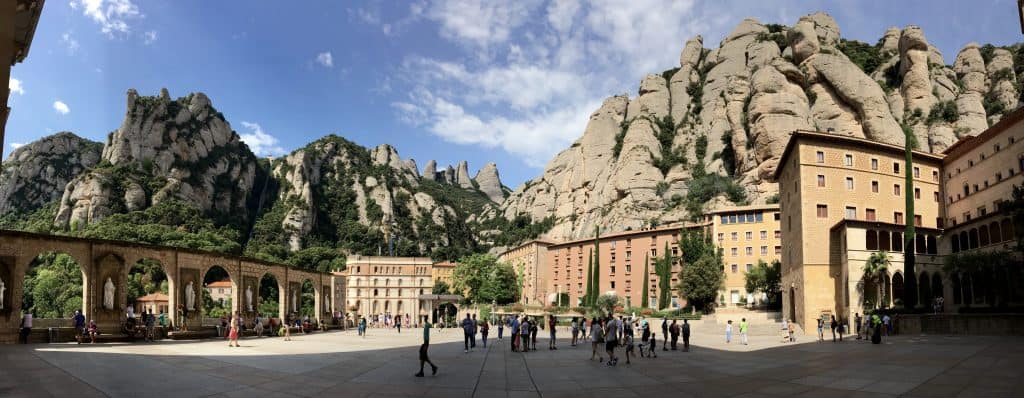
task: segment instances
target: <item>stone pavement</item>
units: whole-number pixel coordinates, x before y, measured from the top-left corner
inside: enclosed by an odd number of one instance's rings
[[[441,370],[437,376],[413,377],[418,368],[417,351],[423,331],[415,329],[397,333],[393,330],[374,330],[364,339],[349,331],[296,336],[289,343],[278,338],[245,338],[241,348],[228,348],[225,341],[164,341],[153,343],[84,345],[68,344],[0,346],[0,397],[72,396],[77,397],[110,396],[236,397],[291,396],[384,397],[563,397],[704,396],[809,396],[820,397],[891,396],[951,397],[962,396],[1024,396],[1024,339],[1008,337],[903,336],[886,339],[881,346],[850,339],[840,344],[807,340],[782,346],[774,337],[751,336],[751,345],[725,344],[722,335],[695,335],[691,352],[658,351],[658,359],[637,359],[629,366],[624,359],[614,368],[589,360],[590,345],[572,348],[564,338],[558,342],[559,350],[547,351],[547,338],[537,338],[541,350],[524,354],[510,352],[507,337],[499,345],[492,332],[490,348],[463,354],[461,330],[434,331],[430,354]]]

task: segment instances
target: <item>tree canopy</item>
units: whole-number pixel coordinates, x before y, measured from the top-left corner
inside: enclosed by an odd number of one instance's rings
[[[679,274],[679,282],[677,286],[680,292],[694,307],[706,310],[713,304],[724,281],[723,260],[721,250],[712,243],[710,236],[701,231],[683,230],[681,234],[679,245],[683,253],[684,264]]]
[[[762,260],[758,260],[757,265],[750,271],[745,274],[745,286],[748,293],[762,292],[768,297],[769,304],[781,303],[781,264],[778,259],[769,264]]]
[[[496,302],[500,304],[508,304],[518,300],[520,291],[515,272],[510,264],[500,263],[495,256],[487,254],[475,254],[463,258],[459,261],[453,273],[453,289],[458,292],[464,292],[466,301],[473,303],[487,303]]]

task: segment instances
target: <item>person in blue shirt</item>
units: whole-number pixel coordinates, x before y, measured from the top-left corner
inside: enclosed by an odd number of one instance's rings
[[[518,352],[517,339],[519,336],[519,330],[520,324],[517,316],[513,316],[510,320],[511,342],[511,348],[513,352]]]
[[[464,331],[464,352],[468,353],[471,347],[470,346],[471,341],[474,337],[475,327],[475,322],[471,319],[471,315],[467,312],[466,318],[462,321],[461,325]]]
[[[76,333],[76,339],[79,345],[82,343],[82,337],[85,333],[85,322],[86,320],[80,309],[75,311],[74,321],[74,325]]]

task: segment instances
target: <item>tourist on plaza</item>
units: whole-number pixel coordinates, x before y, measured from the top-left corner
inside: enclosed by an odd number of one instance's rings
[[[680,332],[680,328],[676,320],[673,320],[669,328],[669,330],[671,337],[671,350],[677,350],[677,344],[679,337]]]
[[[617,331],[619,328],[619,322],[614,317],[610,317],[606,326],[606,351],[609,357],[608,366],[615,366],[617,363],[617,359],[614,354],[615,348],[618,344],[617,335]]]
[[[872,333],[871,342],[874,344],[880,344],[882,335],[883,321],[876,313],[871,316],[871,321]]]
[[[85,318],[81,311],[82,310],[76,310],[73,318],[76,337],[78,344],[81,344],[86,331]]]
[[[471,347],[470,342],[473,337],[474,330],[475,326],[470,314],[467,312],[465,319],[462,321],[461,326],[464,332],[464,352],[467,353],[469,352]]]
[[[748,330],[749,326],[745,318],[741,318],[740,329],[741,338],[741,342],[744,346],[749,344],[748,337]]]
[[[506,318],[504,317],[500,317],[498,323],[497,321],[498,331],[498,340],[501,340],[503,337],[504,328],[506,320]]]
[[[365,338],[367,333],[367,320],[365,316],[360,316],[359,324],[357,328],[359,335]]]
[[[855,313],[855,318],[854,316],[855,324],[854,322],[855,330],[857,335],[856,339],[861,339],[861,335],[862,331],[861,327],[862,325],[862,318],[859,313]]]
[[[590,335],[592,346],[592,355],[590,359],[592,361],[596,355],[601,363],[603,359],[598,352],[598,348],[599,344],[603,342],[602,333],[603,335],[603,329],[600,321],[595,317],[591,322],[591,330]]]
[[[87,329],[87,332],[90,337],[91,343],[95,343],[96,336],[99,334],[98,327],[95,321],[96,320],[91,320]]]
[[[789,342],[794,342],[796,341],[795,334],[795,329],[794,324],[795,320],[790,322],[789,321],[788,328]]]
[[[152,313],[152,309],[149,309],[145,316],[145,324],[147,332],[147,338],[150,342],[155,340],[155,327],[156,321],[154,316]]]
[[[489,331],[490,325],[487,319],[485,317],[480,324],[480,330],[482,346],[485,348],[487,347],[487,339]]]
[[[691,332],[690,325],[685,317],[683,320],[682,328],[681,326],[684,345],[684,351],[689,352],[689,341]]]
[[[524,315],[521,322],[519,338],[521,343],[522,352],[526,352],[530,350],[531,341],[530,336],[531,321],[528,317]]]
[[[642,344],[647,344],[651,336],[650,326],[646,319],[647,318],[641,318],[640,323],[641,334]]]
[[[818,342],[822,342],[824,341],[823,332],[824,322],[823,320],[820,316],[817,320]]]
[[[513,316],[508,318],[510,329],[510,338],[511,350],[514,352],[518,352],[520,343],[519,342],[519,331],[520,325],[519,320],[517,316]]]
[[[893,334],[893,330],[891,318],[888,314],[885,314],[882,318],[882,320],[884,327],[885,336],[889,336],[889,335]]]
[[[292,326],[290,324],[286,323],[283,326],[284,341],[291,341],[291,337],[290,330]]]
[[[188,312],[187,308],[179,304],[178,307],[178,312],[180,315],[180,326],[182,331],[188,332],[187,326],[187,322]]]
[[[166,320],[167,320],[165,312],[162,309],[159,314],[158,320],[159,324],[162,329],[166,327]]]
[[[238,311],[235,311],[232,316],[230,322],[230,329],[228,333],[229,347],[240,347],[238,342],[240,327],[240,320]]]
[[[838,323],[838,328],[837,330],[839,338],[839,342],[843,342],[843,334],[845,333],[846,329],[846,321],[845,323],[843,319],[840,319]]]
[[[479,331],[479,324],[477,319],[476,314],[472,314],[472,323],[473,328],[470,343],[471,341],[471,349],[475,349],[476,343],[476,336]]]
[[[21,322],[20,339],[23,344],[27,344],[30,333],[33,326],[33,314],[30,312],[24,312],[23,318]]]
[[[429,322],[424,322],[424,327],[423,342],[420,347],[419,351],[420,367],[420,371],[414,375],[417,377],[424,377],[423,367],[424,369],[424,364],[429,363],[432,369],[432,375],[436,375],[438,368],[429,358],[428,353],[431,326]]]
[[[257,313],[254,320],[254,330],[257,337],[262,337],[264,329],[261,317],[259,313]]]
[[[627,360],[627,364],[631,364],[630,357],[635,355],[634,348],[635,350],[634,339],[634,334],[632,329],[628,329],[625,339],[625,355]]]
[[[651,331],[651,338],[649,342],[648,357],[649,358],[657,358],[656,351],[656,343],[657,345],[656,332]],[[643,351],[641,351],[641,354],[643,354]]]
[[[732,334],[732,320],[728,320],[727,323],[725,330],[725,334],[726,342],[727,344],[731,342]]]
[[[836,317],[833,317],[830,324],[831,334],[832,332],[833,343],[837,342],[837,337],[838,321]]]
[[[873,316],[865,314],[863,322],[864,340],[867,341],[871,339],[872,331],[872,324]]]
[[[620,315],[617,324],[618,322],[617,340],[620,345],[624,345],[625,335],[626,322],[624,321],[623,316]]]
[[[402,322],[401,321],[397,321],[396,323],[395,321],[395,326],[397,330],[397,333],[401,333]]]
[[[576,346],[578,341],[579,328],[578,317],[573,317],[571,321],[571,333],[572,337],[571,342],[571,346],[574,347]]]
[[[586,317],[582,317],[579,325],[581,334],[581,340],[586,340],[588,335],[589,327],[588,322]]]
[[[549,319],[548,323],[550,336],[549,343],[549,350],[557,350],[556,343],[556,324],[557,324],[555,316],[553,315],[549,315]]]
[[[663,317],[663,321],[661,325],[662,332],[663,338],[663,351],[667,351],[667,345],[669,334],[668,330],[669,324],[667,320],[667,317]]]

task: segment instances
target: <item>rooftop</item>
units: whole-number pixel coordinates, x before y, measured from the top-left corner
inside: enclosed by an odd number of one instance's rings
[[[221,280],[223,281],[219,281],[207,284],[208,289],[209,288],[231,288],[232,284],[230,280]]]
[[[772,178],[777,181],[781,173],[785,167],[788,156],[793,150],[800,139],[802,139],[859,145],[872,149],[901,155],[905,153],[905,148],[901,146],[860,138],[836,134],[824,133],[815,131],[797,130],[792,133]],[[920,151],[912,151],[915,158],[919,158],[928,159],[940,163],[943,159],[943,155]]]
[[[137,298],[136,301],[147,302],[165,302],[170,300],[167,294],[156,292]]]
[[[1024,108],[1018,108],[1018,109],[1006,115],[998,122],[977,136],[969,136],[962,138],[946,149],[943,153],[945,157],[944,161],[947,163],[957,159],[973,149],[986,142],[994,136],[1003,132],[1010,127],[1015,125],[1024,120]]]

